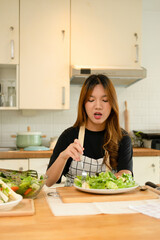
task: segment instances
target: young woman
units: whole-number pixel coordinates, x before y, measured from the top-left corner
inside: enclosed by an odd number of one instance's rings
[[[83,168],[90,175],[94,175],[103,171],[109,170],[115,173],[117,177],[122,175],[124,173],[132,174],[132,149],[131,140],[127,133],[122,129],[120,128],[119,119],[119,111],[116,93],[114,86],[107,76],[103,75],[92,75],[87,78],[82,87],[79,100],[77,120],[73,126],[67,129],[61,134],[53,151],[49,164],[47,172],[48,177],[47,182],[47,186],[50,186],[55,183],[60,181],[63,174],[66,178],[66,186],[72,186],[74,179],[77,175],[82,175]],[[85,126],[84,142],[83,147],[78,138],[78,136],[81,126]]]

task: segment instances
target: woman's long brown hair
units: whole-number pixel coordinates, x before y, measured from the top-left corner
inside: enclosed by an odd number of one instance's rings
[[[88,117],[85,108],[85,104],[88,100],[95,86],[99,84],[103,84],[102,85],[106,91],[107,96],[109,102],[111,106],[111,112],[109,116],[106,121],[106,124],[104,138],[104,142],[103,147],[105,151],[104,162],[107,166],[107,161],[108,155],[110,158],[110,164],[112,168],[116,169],[119,145],[119,141],[120,141],[122,137],[122,133],[119,122],[119,110],[116,91],[112,83],[108,77],[104,75],[100,74],[98,75],[92,75],[87,78],[84,83],[81,90],[78,106],[78,110],[77,119],[74,125],[74,127],[79,127],[84,124],[86,124],[87,118]]]

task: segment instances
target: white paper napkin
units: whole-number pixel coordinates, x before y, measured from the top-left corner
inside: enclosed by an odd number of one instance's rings
[[[149,200],[129,201],[124,201],[104,202],[83,203],[63,203],[60,198],[56,191],[56,188],[46,188],[48,187],[44,188],[44,189],[46,196],[46,199],[50,208],[52,212],[55,216],[69,216],[86,215],[107,214],[133,214],[137,213],[138,209],[147,204],[153,204],[151,205],[159,204],[160,206],[160,199]],[[47,193],[52,193],[51,196],[46,195],[49,194]]]
[[[50,206],[52,213],[56,216],[69,216],[92,215],[96,215],[101,213],[93,204],[89,203],[73,203],[75,204],[69,203],[65,204],[61,203],[63,204],[55,204],[51,206],[50,204]]]
[[[132,209],[129,208],[129,205],[132,204],[132,205],[136,204],[137,205],[146,203],[143,201],[116,201],[114,202],[97,202],[93,203],[100,211],[101,213],[106,214],[125,214],[136,213],[136,211]]]
[[[146,200],[145,204],[137,205],[132,206],[134,205],[132,204],[129,206],[130,208],[131,209],[144,214],[146,215],[160,219],[160,199],[157,199],[153,200]]]
[[[56,188],[51,188],[47,189],[45,186],[44,190],[46,194],[46,198],[47,201],[50,208],[52,212],[55,216],[67,216],[84,215],[94,215],[102,213],[91,203],[63,203],[60,198],[57,192],[56,193]],[[47,195],[49,192],[51,196],[49,196]]]

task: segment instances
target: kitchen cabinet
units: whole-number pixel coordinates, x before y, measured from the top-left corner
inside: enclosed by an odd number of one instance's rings
[[[32,158],[30,159],[29,160],[29,169],[32,169],[37,171],[39,175],[44,174],[45,174],[50,160],[50,158],[42,158],[38,159],[36,158]],[[53,186],[51,187],[60,187],[64,186],[66,178],[64,177],[66,176],[62,176],[62,178],[61,183],[51,185]]]
[[[0,159],[0,168],[10,169],[14,170],[18,170],[23,171],[28,170],[28,159]]]
[[[49,163],[50,158],[30,158],[26,159],[22,158],[24,159],[0,159],[0,168],[3,168],[16,170],[20,170],[22,171],[30,169],[36,170],[39,174],[45,174],[47,167]]]
[[[0,31],[1,35],[0,42],[0,64],[18,64],[19,62],[19,0],[0,0]]]
[[[89,66],[102,67],[107,66],[137,68],[140,66],[141,60],[141,36],[142,0],[127,1],[129,0],[120,0],[116,1],[110,0],[71,0],[71,65],[82,66]]]
[[[159,182],[160,184],[160,158],[159,156],[153,157],[148,157],[144,156],[146,157],[133,157],[133,168],[134,178],[137,183],[141,185],[144,185],[146,181],[151,181],[158,184]]]
[[[37,171],[39,175],[40,174],[45,174],[46,171],[49,163],[49,160],[51,159],[47,158],[42,158],[38,159],[36,158],[33,158],[29,159],[29,169],[32,169]]]
[[[44,0],[21,0],[20,3],[20,73],[19,109],[69,109],[69,57],[70,43],[69,39],[70,35],[70,0]]]
[[[18,109],[18,77],[19,65],[5,64],[0,64],[0,110],[13,110]]]
[[[1,35],[0,40],[0,110],[13,109],[17,109],[18,105],[18,98],[17,94],[18,90],[18,75],[19,53],[19,0],[0,0],[0,31]]]

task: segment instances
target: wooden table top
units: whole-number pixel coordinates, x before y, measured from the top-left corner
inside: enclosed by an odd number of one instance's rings
[[[43,192],[41,192],[38,197],[38,198],[34,200],[36,212],[33,216],[5,217],[0,217],[0,239],[3,240],[9,239],[16,240],[60,240],[64,239],[67,240],[101,240],[105,239],[118,240],[122,240],[126,239],[133,240],[152,240],[150,239],[158,240],[160,235],[160,220],[138,213],[136,214],[122,214],[110,215],[104,214],[88,216],[79,216],[59,217],[55,217],[50,210],[45,198]]]

